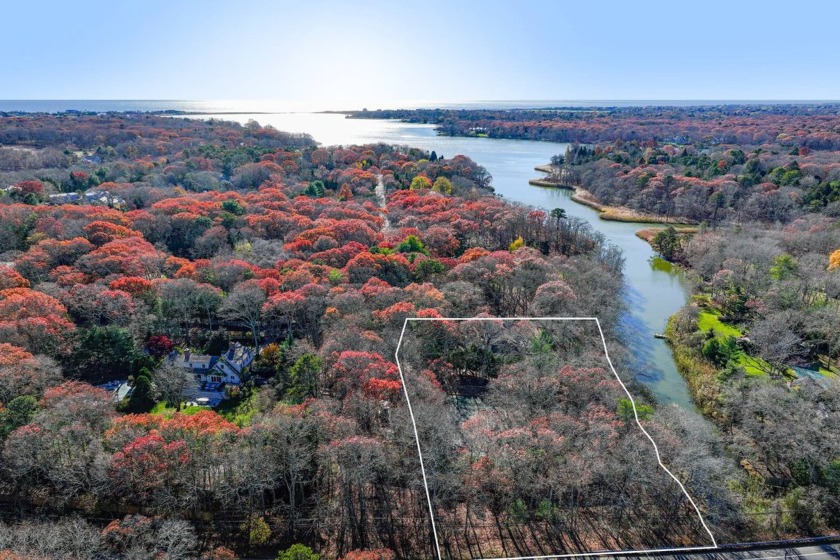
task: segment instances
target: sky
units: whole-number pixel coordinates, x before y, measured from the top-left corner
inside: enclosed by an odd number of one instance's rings
[[[717,1],[687,2],[524,0],[498,1],[421,0],[417,1],[249,0],[95,0],[59,1],[24,0],[2,3],[0,15],[5,24],[0,35],[0,99],[273,99],[355,103],[373,107],[402,100],[451,102],[481,100],[840,100],[840,44],[835,27],[840,18],[840,2]]]

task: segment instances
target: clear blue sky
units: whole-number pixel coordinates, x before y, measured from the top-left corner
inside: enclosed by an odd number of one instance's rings
[[[319,101],[567,99],[840,99],[840,2],[713,1],[619,2],[509,0],[331,1],[100,0],[58,1],[22,0],[4,3],[0,12],[4,24],[0,39],[0,99],[306,99]]]

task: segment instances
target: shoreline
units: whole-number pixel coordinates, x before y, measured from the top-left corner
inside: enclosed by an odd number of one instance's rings
[[[650,227],[638,230],[635,234],[636,236],[650,244],[657,233],[664,230],[666,227]],[[674,228],[678,234],[687,235],[693,234],[698,232],[699,228],[695,226],[683,226]]]
[[[687,219],[660,216],[639,212],[630,208],[606,205],[596,201],[591,193],[582,187],[541,178],[529,180],[529,185],[551,188],[557,188],[574,191],[570,197],[573,201],[596,210],[601,220],[646,224],[656,224],[671,225],[676,227],[689,228],[699,225]],[[553,166],[548,164],[537,166],[533,169],[539,172],[549,174],[553,173],[558,170]]]

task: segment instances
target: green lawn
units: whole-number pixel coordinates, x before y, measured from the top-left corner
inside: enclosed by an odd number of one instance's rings
[[[737,355],[736,363],[743,368],[747,376],[762,376],[766,375],[766,371],[770,369],[769,364],[759,358],[750,356],[742,352]]]
[[[714,330],[717,336],[732,336],[737,338],[742,336],[741,331],[734,327],[721,322],[718,315],[712,312],[702,311],[698,317],[698,327],[701,331],[706,332],[710,330]]]
[[[701,311],[698,316],[697,324],[699,329],[703,332],[714,331],[716,337],[720,338],[730,336],[737,338],[742,337],[743,333],[738,329],[721,321],[719,314],[711,311]],[[738,366],[743,368],[747,376],[764,376],[771,368],[765,361],[760,358],[748,355],[743,352],[739,352],[735,360]],[[819,373],[826,377],[833,378],[839,377],[838,375],[824,367],[819,367]],[[793,370],[788,370],[788,374],[795,378],[796,376]]]
[[[736,338],[742,337],[743,333],[738,329],[721,321],[720,317],[717,313],[708,311],[701,311],[698,317],[698,328],[703,332],[713,331],[716,337],[721,338],[729,336]],[[750,356],[743,352],[738,352],[734,358],[737,365],[743,368],[747,376],[764,376],[770,368],[766,362],[757,357]]]
[[[837,374],[829,370],[824,367],[820,367],[818,371],[819,371],[819,373],[826,377],[831,378],[837,378],[838,376]]]
[[[153,414],[157,414],[162,415],[168,418],[172,416],[175,412],[179,412],[173,407],[169,406],[163,402],[159,402],[149,411]],[[179,411],[183,414],[188,415],[192,415],[204,410],[212,410],[207,407],[197,406],[191,406],[187,407],[184,407]]]

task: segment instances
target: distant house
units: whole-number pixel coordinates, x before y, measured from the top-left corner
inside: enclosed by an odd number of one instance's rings
[[[79,201],[81,197],[78,193],[61,193],[59,194],[53,194],[49,195],[49,199],[50,203],[55,204],[66,204],[75,203]]]
[[[115,380],[98,386],[98,387],[110,392],[112,395],[115,402],[119,402],[131,395],[133,388],[127,380]]]
[[[81,202],[92,205],[103,205],[111,207],[120,207],[125,205],[125,200],[121,197],[111,194],[109,191],[100,189],[90,189],[82,195],[78,193],[61,193],[48,195],[50,204],[69,204]]]
[[[253,361],[256,355],[254,349],[237,343],[232,343],[227,351],[221,356],[215,356],[194,354],[188,350],[182,353],[175,351],[167,358],[175,365],[188,369],[192,372],[199,383],[208,383],[213,384],[224,383],[234,385],[240,385],[246,371]]]
[[[83,193],[88,204],[102,204],[111,207],[117,207],[125,205],[125,200],[121,197],[111,194],[109,191],[100,189],[91,189]]]

